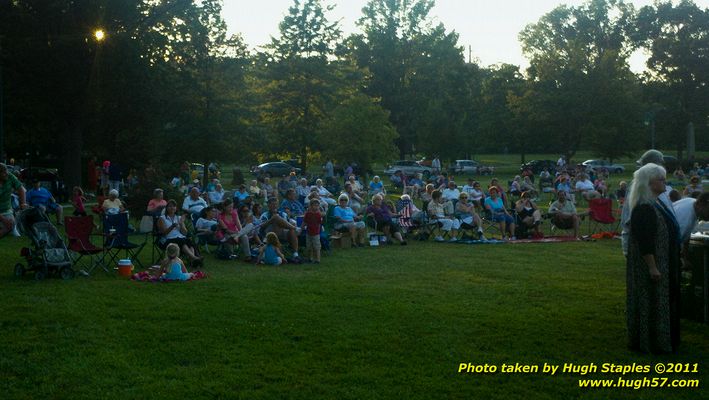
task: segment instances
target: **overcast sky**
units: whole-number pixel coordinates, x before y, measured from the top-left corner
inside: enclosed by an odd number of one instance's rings
[[[449,31],[454,30],[460,35],[459,44],[466,47],[466,58],[468,46],[472,49],[472,55],[484,66],[502,62],[525,66],[528,66],[518,42],[518,34],[527,24],[535,22],[543,15],[560,4],[579,5],[586,1],[580,0],[437,0],[431,14],[436,22],[442,22]],[[270,42],[270,35],[278,35],[278,24],[282,20],[293,0],[224,0],[223,16],[228,25],[229,33],[241,33],[249,46],[255,48]],[[355,23],[362,15],[361,10],[368,0],[326,0],[326,4],[335,4],[336,7],[329,16],[331,20],[341,19],[342,30],[347,34],[359,31]],[[631,60],[631,68],[637,72],[643,69],[643,55],[637,54]],[[652,0],[631,0],[636,8],[653,3]],[[709,7],[709,0],[694,0],[700,7]]]

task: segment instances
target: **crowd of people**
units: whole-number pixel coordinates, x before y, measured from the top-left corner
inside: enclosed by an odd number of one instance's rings
[[[671,175],[682,189],[676,191],[667,182],[662,153],[651,149],[638,160],[639,167],[630,183],[621,180],[616,190],[611,190],[606,172],[567,165],[562,158],[554,171],[544,170],[537,176],[527,169],[507,183],[507,190],[496,177],[486,185],[472,177],[462,186],[440,169],[426,181],[420,175],[409,178],[402,174],[391,176],[391,182],[398,194],[389,193],[382,179],[377,175],[365,184],[352,173],[340,182],[330,170],[325,177],[311,180],[292,171],[275,182],[268,177],[239,185],[232,191],[225,190],[215,169],[212,180],[203,185],[198,176],[189,174],[189,165],[183,163],[179,176],[171,182],[184,192],[183,199],[166,199],[164,190],[156,187],[144,213],[154,219],[158,243],[166,252],[158,273],[167,279],[186,280],[192,276],[186,267],[200,268],[204,262],[199,243],[217,243],[220,257],[274,265],[306,261],[318,263],[330,232],[349,234],[355,247],[366,245],[368,228],[386,235],[390,241],[406,245],[407,231],[428,226],[436,241],[457,241],[462,231],[484,241],[486,228],[496,227],[503,240],[543,236],[540,228],[546,216],[556,228],[571,230],[578,239],[581,220],[587,215],[576,210],[577,202],[609,197],[621,207],[622,247],[627,259],[627,323],[630,347],[643,352],[675,352],[679,344],[679,270],[687,261],[687,244],[698,220],[709,220],[709,194],[702,188],[702,178],[709,174],[709,166],[703,168],[697,164],[687,173],[679,168]],[[14,211],[36,206],[55,216],[58,226],[63,224],[64,207],[36,179],[28,191],[4,164],[0,164],[0,237],[15,232]],[[92,210],[99,213],[114,214],[127,212],[120,193],[136,183],[127,184],[111,173],[111,163],[96,166],[96,189],[106,189],[107,196]],[[70,198],[74,216],[87,215],[85,194],[80,187],[74,187]],[[545,212],[536,203],[547,192],[553,200]]]

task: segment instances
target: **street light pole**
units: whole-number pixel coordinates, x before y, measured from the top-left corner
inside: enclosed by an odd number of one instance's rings
[[[3,66],[2,47],[2,36],[0,36],[0,162],[6,162],[5,158],[4,137],[4,96],[3,75],[2,64]]]

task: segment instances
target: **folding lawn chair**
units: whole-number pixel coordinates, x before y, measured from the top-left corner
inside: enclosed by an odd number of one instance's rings
[[[114,264],[123,251],[126,258],[130,258],[139,268],[144,268],[138,257],[141,251],[147,242],[147,234],[142,244],[136,244],[129,241],[128,234],[128,213],[119,213],[117,214],[105,214],[103,218],[103,231],[105,239],[104,246],[104,254],[102,258],[102,262],[106,263],[106,256],[109,264]]]
[[[615,229],[616,219],[614,215],[612,207],[613,201],[608,198],[601,198],[599,199],[591,199],[589,202],[589,234],[597,233],[597,229],[604,225],[608,228]]]
[[[91,236],[103,236],[93,233],[94,228],[93,216],[68,216],[64,218],[66,233],[68,240],[68,249],[78,256],[72,256],[74,266],[82,266],[82,272],[88,275],[99,265],[104,271],[109,272],[105,265],[102,262],[102,257],[93,258],[97,255],[103,253],[104,249],[93,244],[91,240]],[[88,256],[90,260],[88,264],[81,264],[80,261],[84,256]]]

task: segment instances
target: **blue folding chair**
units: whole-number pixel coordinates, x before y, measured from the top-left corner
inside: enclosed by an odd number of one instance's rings
[[[102,261],[108,260],[109,264],[115,264],[122,252],[125,258],[129,258],[138,266],[142,269],[143,265],[138,257],[147,242],[147,234],[142,244],[136,244],[129,241],[129,222],[127,213],[120,213],[116,214],[104,214],[103,219],[104,249],[104,254]]]

